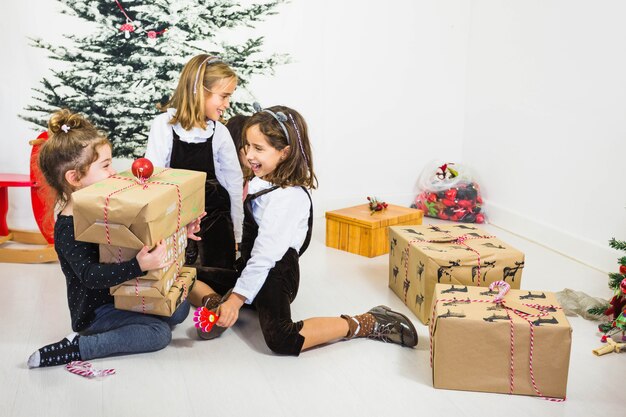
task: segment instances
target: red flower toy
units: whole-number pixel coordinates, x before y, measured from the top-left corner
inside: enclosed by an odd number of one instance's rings
[[[378,201],[377,197],[373,197],[373,198],[368,196],[367,199],[369,202],[369,208],[371,213],[370,214],[372,215],[377,212],[382,211],[384,211],[388,206],[387,202],[382,201]]]
[[[197,308],[194,314],[193,320],[195,324],[195,327],[200,329],[206,333],[210,332],[217,321],[218,321],[219,317],[216,313],[207,309],[207,308],[203,306],[198,308]]]
[[[136,177],[141,180],[146,180],[150,178],[154,171],[154,167],[152,163],[149,159],[145,158],[139,158],[132,163],[131,169],[132,173]]]

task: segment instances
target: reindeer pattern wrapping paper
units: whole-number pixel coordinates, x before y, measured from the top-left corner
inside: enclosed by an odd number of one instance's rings
[[[430,332],[431,336],[431,362],[434,387],[438,388],[541,396],[565,399],[571,344],[571,328],[553,293],[540,291],[509,290],[501,304],[493,303],[494,297],[499,291],[490,291],[488,287],[478,287],[438,284],[435,288]]]
[[[465,224],[445,225],[395,226],[389,228],[390,249],[389,254],[389,286],[424,324],[428,324],[430,317],[432,296],[436,283],[487,287],[492,282],[500,280],[508,282],[512,288],[520,288],[522,272],[524,265],[524,254],[518,250],[474,226]]]

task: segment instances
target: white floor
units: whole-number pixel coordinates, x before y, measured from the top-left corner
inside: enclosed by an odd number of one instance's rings
[[[342,342],[303,353],[299,358],[275,356],[266,348],[254,312],[244,311],[237,326],[215,341],[196,341],[191,318],[175,329],[171,345],[160,352],[91,361],[98,368],[115,368],[118,374],[96,380],[88,380],[65,371],[62,367],[28,370],[25,361],[32,351],[69,333],[70,324],[65,295],[65,283],[58,264],[40,265],[0,264],[3,298],[0,304],[0,364],[0,416],[248,416],[449,416],[615,416],[624,414],[624,372],[626,368],[626,353],[595,357],[590,351],[600,345],[595,323],[576,317],[569,319],[574,330],[567,399],[565,403],[553,403],[532,397],[432,389],[427,328],[414,319],[421,341],[415,350],[368,340]],[[379,304],[385,304],[412,317],[410,312],[387,286],[387,255],[371,259],[324,247],[324,219],[318,219],[311,247],[301,260],[301,284],[299,294],[292,307],[294,318],[359,313]],[[609,298],[606,275],[492,226],[483,227],[526,253],[522,289],[558,291],[566,287]],[[459,340],[459,357],[463,354],[463,341]]]

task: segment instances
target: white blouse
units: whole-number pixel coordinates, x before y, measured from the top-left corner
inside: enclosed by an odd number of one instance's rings
[[[250,304],[255,298],[265,281],[271,268],[283,257],[289,248],[299,251],[303,244],[307,234],[311,202],[307,195],[301,187],[288,187],[277,189],[254,199],[252,203],[253,216],[259,227],[258,234],[251,252],[251,256],[235,286],[233,292],[246,297],[246,303]],[[253,194],[273,186],[273,184],[256,177],[249,182],[249,194]]]
[[[230,210],[234,228],[235,241],[240,243],[242,236],[243,208],[243,175],[239,162],[238,155],[228,129],[222,123],[209,121],[206,129],[194,128],[190,130],[184,130],[180,124],[172,125],[168,123],[177,111],[171,108],[157,116],[153,121],[149,135],[145,157],[151,160],[155,167],[169,167],[170,163],[173,144],[173,128],[182,141],[189,143],[203,143],[213,134],[212,146],[216,180],[227,190],[230,197],[231,210]]]

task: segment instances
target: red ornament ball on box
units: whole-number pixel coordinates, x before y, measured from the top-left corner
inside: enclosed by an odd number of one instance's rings
[[[153,174],[154,168],[153,164],[149,159],[145,158],[139,158],[132,163],[131,170],[133,174],[140,179],[148,179]]]

